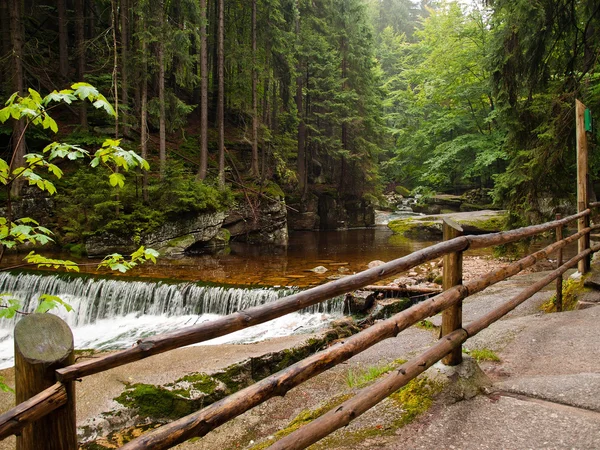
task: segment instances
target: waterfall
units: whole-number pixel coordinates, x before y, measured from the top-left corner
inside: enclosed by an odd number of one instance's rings
[[[58,296],[72,307],[74,311],[68,312],[61,308],[52,312],[62,317],[73,330],[76,348],[114,349],[128,347],[141,338],[214,319],[234,312],[270,302],[294,293],[298,289],[247,288],[216,286],[205,286],[190,282],[173,283],[144,281],[125,281],[117,279],[101,279],[84,276],[60,275],[45,275],[34,273],[5,273],[0,273],[0,293],[10,293],[12,297],[22,302],[24,311],[30,312],[35,310],[41,293]],[[240,342],[250,342],[317,328],[325,323],[333,316],[342,315],[342,298],[336,298],[282,318],[219,338],[209,343]],[[0,368],[12,364],[12,330],[17,317],[11,320],[0,319]]]

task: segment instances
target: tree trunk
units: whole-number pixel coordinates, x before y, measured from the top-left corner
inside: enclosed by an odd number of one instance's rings
[[[341,37],[341,42],[342,64],[341,68],[342,84],[342,91],[346,91],[347,87],[347,67],[348,63],[347,58],[347,42],[345,37]],[[346,118],[342,118],[341,131],[342,149],[347,150],[348,148],[348,132]],[[346,171],[346,160],[343,156],[341,161],[340,184],[339,182],[340,189],[343,189],[345,185]]]
[[[78,81],[84,81],[86,66],[85,37],[85,33],[84,8],[85,10],[84,0],[75,0],[75,27],[77,47],[77,75]],[[80,125],[83,129],[87,129],[88,125],[87,120],[87,107],[86,102],[81,102],[79,113]]]
[[[0,1],[0,12],[1,46],[2,44],[0,58],[7,61],[10,56],[12,47],[11,43],[10,24],[10,20],[9,3],[6,1]],[[11,77],[11,69],[10,65],[6,64],[2,66],[1,72],[3,76],[2,83],[6,83]],[[10,90],[8,86],[6,86],[6,93]],[[0,88],[4,88],[3,84],[0,84]]]
[[[141,69],[141,100],[140,123],[141,138],[140,147],[141,158],[147,159],[148,153],[147,143],[148,139],[147,112],[148,89],[147,76],[148,76],[147,51],[147,45],[145,33],[146,31],[145,17],[140,17],[139,21],[141,30],[140,47],[142,60]],[[143,171],[142,180],[142,195],[144,203],[148,203],[149,199],[148,188],[148,176],[147,171]]]
[[[59,72],[64,81],[68,79],[69,64],[68,57],[68,36],[67,23],[66,0],[58,0],[57,2],[59,42]]]
[[[218,59],[217,63],[218,69],[218,92],[217,113],[218,131],[219,135],[218,139],[219,159],[218,185],[223,188],[225,184],[225,169],[224,120],[224,0],[219,0],[218,17],[217,43],[218,51]]]
[[[201,114],[200,121],[200,132],[201,136],[200,149],[200,165],[197,177],[200,180],[205,180],[207,173],[208,151],[208,65],[207,42],[207,0],[200,0],[201,23],[200,30],[200,70],[201,84],[200,88],[201,92],[200,105]]]
[[[166,172],[166,128],[165,105],[165,80],[164,41],[160,38],[158,44],[159,86],[159,112],[160,116],[159,121],[159,148],[160,170],[160,178],[163,179]],[[163,31],[164,25],[164,3],[161,1],[159,5],[159,29]]]
[[[253,110],[252,115],[252,153],[251,174],[257,178],[259,175],[258,137],[258,89],[257,54],[257,38],[256,34],[257,22],[257,0],[252,0],[252,106]]]
[[[299,61],[297,69],[299,75],[296,81],[296,102],[298,118],[297,137],[297,165],[299,188],[303,197],[306,192],[307,185],[306,156],[305,148],[306,136],[306,128],[304,119],[303,96],[303,70]],[[298,17],[296,24],[296,34],[298,38],[300,34],[300,20]]]
[[[119,67],[118,64],[118,55],[117,32],[117,15],[118,9],[117,4],[117,0],[111,0],[111,12],[113,47],[113,66],[112,77],[114,101],[115,119],[115,138],[118,139],[119,135],[119,101],[118,78]]]
[[[120,12],[121,32],[120,36],[121,40],[121,96],[122,110],[121,119],[123,126],[123,133],[125,136],[129,135],[128,116],[127,112],[129,100],[128,95],[128,52],[129,30],[129,20],[128,16],[129,12],[129,4],[128,0],[121,0]]]
[[[22,62],[23,52],[23,37],[21,22],[21,4],[20,0],[10,0],[9,4],[10,12],[10,24],[12,51],[13,85],[13,90],[22,95],[24,94],[24,82]],[[25,135],[24,137],[25,124],[24,120],[18,120],[14,122],[13,128],[12,141],[13,153],[10,166],[11,169],[22,166],[24,162],[25,146]],[[17,181],[12,186],[11,191],[14,196],[19,195],[21,182]]]

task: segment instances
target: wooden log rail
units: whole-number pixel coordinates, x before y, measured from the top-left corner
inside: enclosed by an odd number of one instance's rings
[[[510,231],[478,236],[464,236],[439,243],[406,256],[354,275],[303,291],[267,304],[234,313],[216,320],[172,332],[143,339],[134,347],[102,357],[78,363],[57,371],[57,380],[65,382],[100,372],[170,350],[220,337],[245,328],[263,323],[357,289],[363,286],[377,282],[449,253],[481,248],[509,243],[563,226],[573,221],[589,215],[592,211],[588,209],[580,213],[561,220]]]
[[[200,436],[253,407],[274,396],[281,395],[301,383],[387,338],[392,337],[413,324],[455,305],[463,299],[519,272],[600,227],[594,226],[582,230],[510,265],[492,272],[486,276],[452,288],[371,327],[341,344],[308,358],[237,393],[198,412],[172,423],[133,441],[124,448],[148,448],[146,444],[136,444],[152,437],[152,448],[168,448],[194,436]],[[361,273],[298,293],[269,304],[238,312],[212,322],[141,340],[136,347],[57,370],[57,378],[64,383],[173,349],[214,338],[276,318],[410,269],[423,263],[450,253],[508,243],[561,227],[591,214],[589,209],[578,214],[556,221],[515,230],[480,236],[462,236],[435,245]],[[19,432],[23,427],[65,404],[67,396],[61,394],[65,389],[63,383],[58,383],[0,416],[0,439]],[[455,336],[454,332],[447,336]]]
[[[593,229],[599,229],[599,224],[553,244],[505,267],[496,270],[481,278],[464,283],[416,305],[372,326],[358,334],[347,339],[342,343],[309,357],[234,394],[197,412],[159,428],[132,441],[121,448],[128,450],[151,448],[156,449],[166,449],[196,436],[204,436],[210,431],[254,407],[275,396],[282,396],[294,387],[367,349],[381,341],[398,335],[401,331],[426,318],[434,315],[456,304],[463,299],[512,276],[546,258],[558,250],[575,241]],[[575,258],[565,265],[573,264],[580,260]],[[449,336],[454,336],[454,332],[444,337],[443,343]],[[438,360],[449,353],[445,352]]]
[[[347,425],[353,420],[402,387],[455,349],[459,348],[468,338],[475,335],[499,319],[547,285],[594,251],[600,250],[600,245],[593,249],[588,249],[574,257],[565,264],[548,275],[493,311],[444,337],[424,353],[402,365],[390,374],[372,385],[361,390],[357,394],[334,409],[297,430],[268,447],[269,450],[292,450],[303,449],[323,438],[338,429]]]

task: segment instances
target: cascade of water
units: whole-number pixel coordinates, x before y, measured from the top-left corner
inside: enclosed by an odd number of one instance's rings
[[[79,276],[47,275],[28,273],[13,274],[6,272],[0,274],[0,293],[8,293],[23,304],[23,310],[28,312],[35,311],[40,294],[57,295],[73,307],[73,311],[67,312],[61,308],[52,312],[61,316],[73,330],[76,348],[91,348],[103,350],[127,348],[141,338],[208,321],[233,312],[273,301],[297,291],[295,289],[253,288],[237,288],[217,286],[203,286],[193,283],[176,283],[127,281]],[[250,342],[312,330],[324,325],[333,316],[342,315],[343,299],[339,297],[310,307],[302,311],[207,342],[213,344],[232,342]],[[17,317],[10,320],[0,319],[0,368],[12,365],[12,330]]]
[[[292,289],[254,288],[238,288],[214,286],[202,286],[192,283],[178,283],[174,284],[159,282],[125,281],[110,279],[96,279],[89,277],[71,277],[25,273],[14,274],[8,273],[0,273],[0,292],[8,292],[23,303],[23,309],[29,312],[34,311],[41,293],[59,296],[73,307],[73,313],[63,315],[72,328],[92,323],[105,318],[124,316],[134,313],[140,315],[167,316],[201,315],[208,314],[225,315],[254,306],[270,302],[296,291]],[[339,298],[305,309],[305,313],[341,313],[342,302]],[[0,328],[12,328],[12,322],[3,319],[0,323]]]

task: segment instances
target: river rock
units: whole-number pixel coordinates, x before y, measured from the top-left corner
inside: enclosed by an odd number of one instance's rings
[[[309,270],[311,272],[317,273],[321,274],[326,272],[329,270],[323,266],[318,266],[314,268]]]
[[[374,260],[376,261],[371,261],[368,265],[368,267],[369,269],[380,266],[384,264],[385,264],[385,262],[380,260]]]

